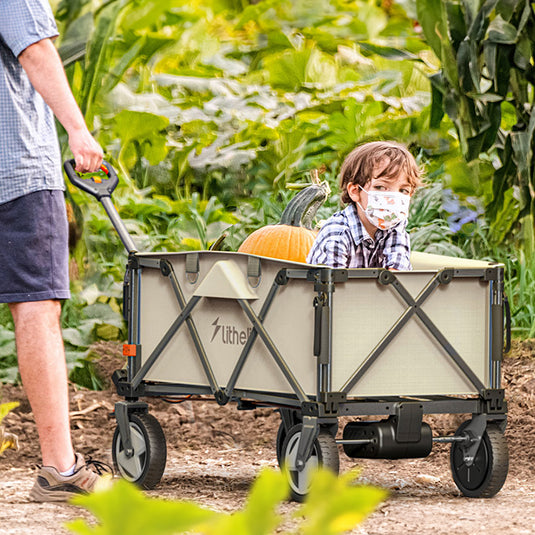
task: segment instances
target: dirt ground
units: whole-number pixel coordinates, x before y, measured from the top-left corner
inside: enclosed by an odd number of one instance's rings
[[[365,535],[410,533],[471,535],[475,533],[521,535],[534,533],[535,501],[535,340],[516,343],[504,363],[504,379],[509,407],[507,435],[510,454],[510,465],[508,478],[501,492],[492,499],[471,499],[462,497],[453,482],[449,466],[449,446],[437,444],[428,458],[395,461],[379,460],[359,460],[362,481],[389,489],[391,495],[367,520],[351,533]],[[242,507],[249,487],[262,466],[276,467],[275,440],[280,417],[271,409],[256,409],[252,411],[237,411],[235,405],[220,407],[212,401],[189,401],[176,405],[153,399],[150,411],[160,422],[166,435],[168,454],[166,470],[160,485],[149,495],[169,498],[193,500],[214,510],[232,512]],[[77,517],[91,518],[86,511],[70,505],[34,504],[26,498],[33,483],[36,465],[40,462],[36,431],[29,406],[20,387],[5,385],[0,387],[0,402],[20,401],[21,405],[4,420],[5,430],[18,434],[20,445],[19,451],[7,450],[0,458],[0,533],[7,535],[55,535],[68,533],[62,524]],[[115,425],[111,412],[118,398],[111,388],[100,393],[72,388],[72,423],[75,448],[85,455],[111,463],[110,447]],[[109,377],[110,370],[121,366],[119,345],[100,344],[102,373]],[[435,419],[427,418],[435,434],[452,433],[464,418],[443,416]],[[356,464],[341,451],[341,470],[347,470]],[[287,504],[282,509],[290,510],[297,505]]]

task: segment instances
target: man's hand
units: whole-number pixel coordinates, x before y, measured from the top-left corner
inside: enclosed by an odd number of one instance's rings
[[[74,169],[78,172],[97,172],[101,165],[103,160],[103,152],[100,146],[86,128],[74,131],[69,133],[69,146],[73,154],[76,165]]]
[[[76,172],[96,172],[102,163],[103,151],[93,137],[86,126],[84,118],[73,96],[66,77],[61,60],[51,40],[44,39],[31,45],[21,52],[18,59],[28,76],[33,86],[51,108],[57,118],[66,130],[69,137],[69,144],[76,163]]]

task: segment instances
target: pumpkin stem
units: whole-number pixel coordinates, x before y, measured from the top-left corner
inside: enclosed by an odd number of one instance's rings
[[[314,218],[318,209],[326,200],[330,192],[330,188],[327,182],[325,181],[318,184],[313,184],[302,190],[298,194],[293,197],[286,207],[281,217],[280,224],[292,226],[301,226],[311,230]]]

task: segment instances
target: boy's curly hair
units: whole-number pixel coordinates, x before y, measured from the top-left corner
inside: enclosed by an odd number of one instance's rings
[[[421,170],[412,155],[405,146],[399,143],[387,141],[375,141],[360,145],[351,151],[342,164],[340,176],[340,187],[342,191],[341,201],[346,204],[352,203],[347,191],[348,184],[356,184],[363,187],[374,178],[383,177],[387,179],[393,179],[401,173],[405,173],[413,192],[421,183]]]

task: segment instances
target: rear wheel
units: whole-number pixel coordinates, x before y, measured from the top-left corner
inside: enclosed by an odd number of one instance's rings
[[[301,471],[297,470],[296,462],[297,458],[297,453],[302,430],[302,424],[297,424],[290,429],[287,434],[282,447],[279,464],[284,471],[288,474],[288,477],[292,499],[299,502],[303,501],[308,493],[310,486],[310,479],[314,470],[320,466],[331,470],[338,475],[339,472],[339,457],[338,448],[334,438],[327,430],[321,430],[314,442],[311,454],[304,467]]]
[[[464,449],[460,443],[452,443],[450,455],[450,461],[453,479],[460,490],[465,496],[477,498],[489,498],[497,494],[504,484],[508,472],[509,458],[507,442],[500,428],[492,423],[487,425],[479,447],[475,455],[473,463],[469,466],[464,459]],[[466,421],[457,429],[456,436],[463,434],[470,421]]]
[[[134,451],[131,457],[127,456],[120,434],[118,425],[115,431],[112,446],[112,455],[115,469],[123,478],[140,486],[145,489],[152,489],[159,483],[164,472],[166,461],[166,442],[164,434],[158,420],[148,413],[129,414],[129,424],[133,449]]]
[[[287,432],[283,422],[281,422],[278,429],[276,440],[276,449],[277,461],[280,467],[282,460],[281,458],[282,454],[282,450],[285,439],[287,435]]]

